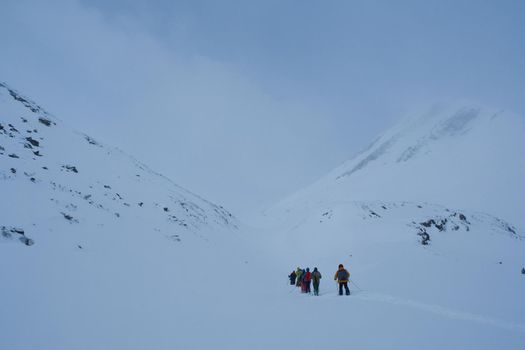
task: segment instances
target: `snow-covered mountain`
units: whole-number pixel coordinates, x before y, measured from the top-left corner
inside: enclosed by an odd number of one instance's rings
[[[434,109],[418,118],[408,118],[382,135],[365,150],[310,186],[285,199],[265,212],[261,222],[267,225],[268,248],[283,265],[317,266],[322,271],[333,273],[338,263],[344,263],[352,273],[354,300],[342,306],[348,317],[325,315],[362,331],[351,334],[357,348],[478,348],[492,349],[499,346],[515,349],[525,347],[525,302],[525,276],[520,272],[525,265],[525,212],[521,203],[525,195],[525,121],[510,113],[480,108],[451,106]],[[360,302],[371,303],[361,309]]]
[[[74,130],[10,87],[2,83],[0,89],[0,297],[0,349],[141,349],[188,348],[195,343],[195,321],[214,314],[209,305],[201,301],[209,293],[206,270],[220,262],[222,267],[236,274],[246,273],[249,268],[246,249],[241,249],[243,237],[236,218],[222,207],[212,203],[181,187],[121,151]]]
[[[97,232],[107,232],[106,225],[126,230],[132,227],[141,227],[144,235],[159,235],[184,244],[184,240],[196,238],[209,239],[223,232],[237,229],[236,219],[222,207],[209,202],[177,185],[121,151],[98,142],[89,136],[72,130],[35,103],[4,84],[0,84],[0,187],[3,199],[1,206],[2,219],[0,224],[3,239],[20,241],[28,246],[54,240],[63,231],[68,231],[64,238],[72,247],[88,248]]]
[[[363,231],[383,231],[385,226],[396,232],[389,235],[393,241],[407,239],[414,245],[421,245],[436,252],[455,250],[454,258],[466,253],[453,247],[463,240],[470,240],[473,247],[463,247],[467,251],[477,249],[480,256],[506,257],[514,263],[513,269],[519,270],[525,262],[524,228],[525,216],[521,202],[525,195],[525,120],[510,113],[481,108],[450,106],[437,106],[421,116],[407,118],[380,136],[366,149],[313,184],[290,196],[265,212],[264,217],[265,224],[281,231],[276,240],[285,247],[295,241],[294,246],[306,251],[313,249],[322,255],[319,248],[337,242],[346,242],[355,249],[350,242],[357,240],[373,246],[374,236],[363,237]],[[502,242],[507,242],[510,248],[496,252],[495,247]],[[399,246],[401,254],[408,247]],[[450,240],[448,244],[440,244],[441,240]],[[367,223],[363,230],[361,220]],[[485,242],[484,236],[493,237]]]
[[[525,217],[521,203],[525,195],[525,187],[523,181],[525,177],[525,119],[508,112],[478,107],[466,107],[459,105],[436,106],[426,113],[403,121],[380,136],[365,150],[343,164],[311,186],[286,199],[274,208],[274,212],[299,211],[315,204],[342,201],[366,201],[370,200],[430,202],[452,207],[487,212],[518,225],[525,226]]]

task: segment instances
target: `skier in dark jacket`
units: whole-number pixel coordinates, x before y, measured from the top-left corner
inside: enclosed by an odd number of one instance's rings
[[[309,269],[310,268],[306,268],[306,272],[304,274],[303,280],[304,288],[304,292],[307,293],[311,293],[311,273]]]
[[[315,267],[313,272],[312,273],[312,279],[314,290],[314,295],[318,296],[319,295],[319,291],[320,279],[322,278],[321,274],[318,270],[317,267]]]
[[[290,285],[295,285],[296,281],[296,278],[297,276],[295,271],[291,271],[293,272],[288,276],[290,280]]]
[[[338,281],[339,287],[339,295],[343,295],[343,286],[345,289],[346,295],[350,295],[350,291],[348,287],[348,282],[350,275],[350,273],[346,270],[342,264],[340,264],[336,273],[335,272],[334,280]]]

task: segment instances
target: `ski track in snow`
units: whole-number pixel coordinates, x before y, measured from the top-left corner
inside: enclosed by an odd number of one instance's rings
[[[469,321],[496,327],[519,332],[525,332],[525,324],[514,323],[477,314],[456,310],[438,305],[424,303],[412,300],[399,298],[389,295],[362,290],[360,291],[352,291],[351,297],[340,297],[337,293],[327,292],[321,292],[319,297],[347,298],[350,300],[360,299],[359,300],[374,302],[380,302],[389,304],[410,307],[419,310],[435,314],[452,319],[465,321]],[[295,287],[288,292],[291,293],[295,291]]]
[[[396,305],[405,306],[439,315],[457,320],[470,321],[514,331],[525,332],[525,324],[514,323],[481,315],[455,310],[438,305],[428,304],[411,300],[398,298],[396,297],[384,294],[363,291],[352,294],[352,298],[368,301],[381,302]]]

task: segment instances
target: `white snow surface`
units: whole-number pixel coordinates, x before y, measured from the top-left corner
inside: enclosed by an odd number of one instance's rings
[[[515,116],[468,108],[434,111],[422,119],[410,120],[384,134],[372,147],[324,178],[269,210],[261,221],[242,225],[226,210],[182,188],[122,152],[72,130],[25,97],[3,84],[0,88],[0,187],[2,197],[0,208],[0,349],[31,349],[315,349],[338,348],[367,349],[525,349],[525,277],[520,271],[525,265],[525,241],[519,207],[524,167],[520,137],[524,124]],[[302,294],[287,282],[287,275],[298,266],[318,267],[323,275],[320,297]],[[340,262],[350,270],[352,296],[337,296],[333,275]]]

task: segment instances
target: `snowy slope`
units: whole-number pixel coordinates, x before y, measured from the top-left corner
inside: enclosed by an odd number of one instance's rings
[[[33,102],[2,83],[0,90],[0,248],[0,349],[103,349],[188,348],[197,331],[190,331],[203,315],[214,315],[213,306],[198,302],[208,292],[203,284],[207,269],[220,263],[223,268],[237,274],[248,270],[246,251],[240,248],[243,238],[236,219],[226,210],[184,189],[126,154],[71,129]],[[158,331],[169,336],[170,342],[151,335]]]
[[[515,224],[525,226],[525,215],[520,204],[525,195],[523,180],[525,176],[525,120],[511,113],[478,107],[466,107],[461,105],[432,108],[429,112],[405,120],[384,133],[365,150],[330,173],[311,186],[285,200],[273,209],[277,212],[301,210],[320,202],[373,200],[394,201],[426,201],[449,206],[491,213]]]
[[[347,201],[327,203],[314,209],[298,220],[291,220],[281,226],[275,225],[266,233],[275,261],[282,266],[318,267],[322,274],[321,296],[310,302],[291,288],[293,306],[289,312],[304,308],[313,313],[307,320],[315,325],[314,334],[322,335],[324,341],[315,342],[317,346],[334,347],[346,345],[361,349],[442,349],[447,348],[470,349],[522,349],[525,345],[525,277],[520,270],[525,264],[525,237],[507,223],[491,215],[420,202]],[[338,263],[343,263],[351,273],[351,297],[337,297],[333,277]],[[339,334],[346,340],[331,340]],[[430,241],[423,245],[424,232]],[[305,321],[296,330],[309,326]]]
[[[433,348],[520,349],[525,346],[525,275],[520,273],[525,264],[525,215],[521,204],[525,194],[525,156],[525,122],[515,115],[478,108],[452,106],[445,108],[435,108],[425,115],[407,119],[383,134],[365,150],[312,185],[285,199],[265,212],[260,224],[267,227],[268,249],[274,251],[274,258],[284,266],[316,266],[325,273],[323,282],[330,290],[324,297],[336,294],[330,282],[338,264],[343,263],[349,268],[355,283],[350,286],[354,293],[352,300],[333,304],[325,298],[316,302],[340,309],[347,317],[326,316],[349,325],[348,334],[361,348]]]
[[[4,84],[0,84],[0,157],[1,161],[0,184],[4,199],[1,209],[2,215],[3,237],[22,241],[31,244],[51,239],[55,232],[67,227],[69,242],[75,246],[85,246],[90,240],[87,230],[100,231],[109,223],[129,227],[139,224],[144,226],[144,234],[167,236],[178,242],[193,236],[199,236],[206,239],[210,238],[209,231],[221,231],[235,230],[236,222],[232,215],[220,206],[211,203],[180,187],[119,150],[99,143],[89,136],[73,131],[32,102]],[[25,233],[15,233],[14,228]]]

